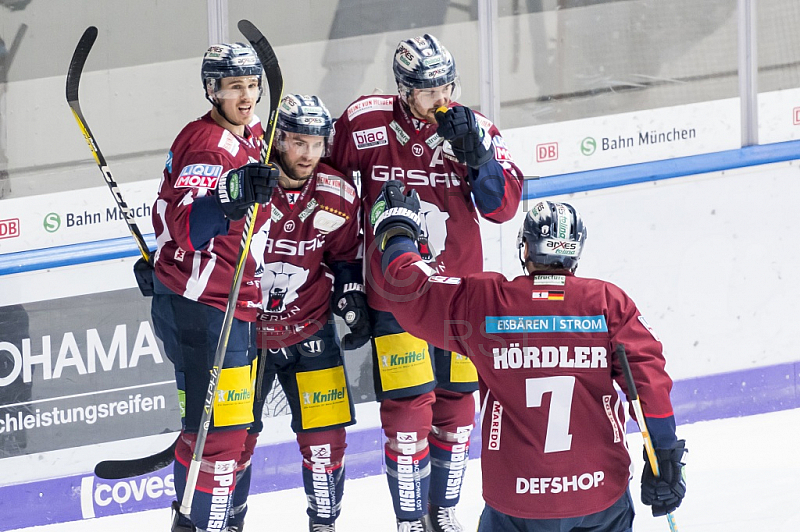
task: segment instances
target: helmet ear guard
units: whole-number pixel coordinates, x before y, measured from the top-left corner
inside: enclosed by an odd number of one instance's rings
[[[577,211],[570,204],[545,201],[540,201],[529,210],[519,231],[517,239],[518,254],[524,270],[527,272],[526,265],[528,261],[536,264],[556,267],[574,271],[577,267],[587,235],[586,227]],[[523,256],[525,242],[529,245],[527,255]]]

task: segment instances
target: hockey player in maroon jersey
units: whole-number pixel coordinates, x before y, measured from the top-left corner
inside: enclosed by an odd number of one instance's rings
[[[333,532],[341,507],[344,483],[345,427],[355,423],[354,408],[332,312],[341,316],[352,331],[343,338],[344,348],[355,349],[370,340],[370,333],[362,273],[362,239],[360,235],[360,202],[355,188],[341,173],[318,161],[328,152],[332,120],[328,111],[318,97],[289,94],[281,101],[272,155],[280,170],[279,185],[273,194],[271,206],[272,224],[268,235],[261,234],[256,237],[265,239],[264,254],[258,268],[262,271],[263,306],[258,320],[259,373],[257,378],[255,420],[247,440],[253,442],[263,427],[261,416],[265,400],[277,375],[291,410],[291,426],[296,435],[302,458],[302,476],[308,502],[309,528],[310,532]]]
[[[253,203],[267,204],[277,181],[278,169],[258,163],[261,143],[248,125],[255,120],[254,109],[261,96],[262,67],[253,49],[240,43],[212,45],[204,55],[201,68],[204,93],[213,106],[210,112],[185,126],[172,144],[153,211],[153,223],[157,239],[152,317],[156,333],[164,343],[166,354],[174,365],[183,427],[175,453],[174,474],[177,499],[181,501],[207,392],[212,362],[216,351],[243,232],[246,212]],[[255,322],[262,296],[255,264],[263,259],[264,239],[254,239],[247,258],[223,366],[219,374],[219,393],[215,399],[213,421],[208,433],[190,516],[179,515],[172,531],[215,530],[241,530],[243,513],[229,517],[226,509],[235,498],[236,478],[242,474],[249,456],[244,452],[247,430],[253,421],[253,372],[256,355]],[[269,210],[260,210],[254,225],[256,234],[266,226]]]
[[[628,390],[614,348],[624,344],[659,462],[661,477],[655,479],[647,459],[642,480],[642,500],[659,516],[678,508],[686,492],[683,471],[684,440],[677,440],[670,396],[672,381],[666,372],[661,344],[632,301],[621,289],[608,282],[574,276],[587,234],[579,214],[568,204],[540,201],[527,214],[519,233],[518,244],[525,274],[509,281],[499,272],[450,277],[436,274],[421,258],[414,242],[419,232],[419,200],[413,191],[404,196],[402,182],[389,182],[372,210],[377,246],[382,252],[382,267],[395,300],[395,315],[404,329],[435,344],[449,347],[470,356],[480,375],[483,493],[486,504],[478,531],[567,532],[571,531],[630,532],[634,513],[629,491],[630,458],[625,439],[624,410],[613,383]]]
[[[345,173],[360,172],[364,210],[369,213],[384,182],[395,178],[418,190],[422,204],[420,246],[423,259],[441,275],[461,275],[482,271],[482,255],[478,216],[496,224],[509,220],[517,211],[521,194],[521,173],[512,161],[496,126],[483,116],[455,102],[460,90],[454,59],[435,37],[428,34],[400,42],[394,55],[393,70],[400,94],[362,97],[349,106],[336,123],[331,161]],[[475,411],[473,393],[477,388],[477,376],[471,363],[458,353],[432,346],[404,331],[392,315],[395,303],[387,296],[370,226],[364,230],[367,267],[367,294],[372,313],[376,386],[386,444],[387,477],[400,530],[422,530],[426,513],[430,513],[435,532],[463,530],[455,518],[454,509],[458,501]],[[415,469],[415,489],[406,489],[406,468]]]

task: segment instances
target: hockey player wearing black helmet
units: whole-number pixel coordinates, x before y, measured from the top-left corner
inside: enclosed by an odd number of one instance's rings
[[[167,357],[173,362],[181,409],[182,430],[176,446],[174,468],[176,497],[180,501],[189,485],[195,490],[189,515],[177,514],[172,531],[242,530],[249,489],[249,462],[255,443],[246,432],[253,422],[253,388],[251,374],[256,356],[255,323],[261,300],[257,262],[263,256],[266,240],[263,236],[271,212],[262,208],[253,221],[253,237],[249,254],[244,258],[242,280],[223,364],[218,373],[220,385],[236,391],[241,400],[226,401],[221,393],[216,399],[197,479],[186,480],[193,457],[214,359],[235,269],[239,267],[239,251],[245,224],[245,215],[253,204],[268,204],[278,180],[278,168],[259,163],[262,141],[255,111],[261,90],[262,67],[253,49],[241,43],[212,45],[203,56],[201,71],[203,91],[213,106],[209,112],[185,126],[171,146],[152,213],[158,248],[154,254],[154,289],[152,315],[155,332],[163,342]]]
[[[517,238],[525,273],[509,280],[503,274],[490,272],[454,277],[437,276],[422,261],[415,241],[420,230],[420,201],[414,189],[407,192],[399,181],[388,181],[371,212],[383,268],[396,301],[394,314],[405,330],[436,345],[449,346],[469,356],[481,377],[482,437],[484,445],[481,460],[484,507],[478,527],[478,532],[573,532],[590,530],[598,532],[631,532],[635,512],[629,490],[631,458],[626,442],[624,407],[616,392],[615,383],[632,399],[636,398],[623,374],[620,346],[624,348],[655,452],[656,468],[646,457],[641,483],[642,502],[650,506],[655,517],[673,512],[687,493],[684,471],[685,440],[678,440],[670,395],[672,381],[666,371],[661,342],[626,293],[612,283],[574,275],[586,240],[586,229],[578,212],[570,204],[540,201],[527,213]]]
[[[456,102],[461,87],[453,55],[430,33],[402,40],[394,51],[393,68],[398,94],[364,96],[352,103],[335,123],[331,157],[332,164],[347,174],[360,173],[363,208],[369,213],[387,180],[397,179],[418,190],[422,208],[420,235],[421,258],[442,276],[465,275],[483,270],[479,217],[494,224],[512,219],[520,203],[522,178],[497,127],[487,118]],[[430,526],[434,532],[462,532],[455,514],[468,457],[475,412],[473,393],[478,387],[474,366],[462,353],[429,343],[405,331],[392,315],[396,306],[381,270],[372,230],[375,220],[366,215],[364,228],[367,296],[372,312],[376,396],[380,402],[381,425],[386,436],[385,459],[398,530],[418,531]]]
[[[280,105],[274,142],[276,160],[282,170],[280,181],[281,186],[286,189],[299,189],[313,173],[322,157],[328,156],[329,144],[332,127],[332,119],[328,110],[317,96],[290,94],[283,98]]]
[[[263,258],[261,286],[263,298],[258,321],[259,384],[256,395],[256,419],[248,437],[255,437],[263,428],[260,412],[276,377],[282,388],[291,413],[291,424],[302,458],[300,468],[307,500],[310,532],[333,532],[341,509],[345,477],[346,427],[355,423],[355,410],[343,359],[344,349],[354,349],[369,341],[370,333],[362,271],[362,239],[360,235],[360,201],[353,185],[339,172],[319,160],[327,152],[332,120],[323,102],[316,96],[286,94],[279,105],[272,157],[281,172],[271,205],[273,220]],[[351,332],[339,340],[332,312],[342,317]],[[308,397],[327,396],[331,390],[341,391],[341,396],[321,403],[309,402]]]
[[[400,97],[408,106],[414,116],[432,123],[436,122],[434,114],[437,109],[457,100],[460,95],[460,82],[454,59],[448,50],[432,35],[426,34],[422,36],[402,41],[396,49],[393,64],[393,73],[397,84]]]
[[[201,74],[205,98],[213,104],[212,115],[218,123],[221,119],[234,126],[238,130],[243,131],[243,126],[249,125],[254,116],[255,104],[259,102],[262,94],[262,66],[255,52],[250,46],[241,43],[212,45],[204,55],[201,67]]]

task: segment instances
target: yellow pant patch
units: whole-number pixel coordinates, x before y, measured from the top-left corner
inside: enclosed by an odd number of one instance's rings
[[[331,368],[297,373],[296,378],[301,409],[302,427],[306,429],[320,428],[345,423],[351,421],[350,404],[343,365]]]
[[[221,427],[248,424],[253,422],[253,408],[256,362],[254,361],[251,366],[247,366],[232,368],[223,368],[220,373],[216,397],[215,397],[213,414],[214,426]]]
[[[478,380],[477,370],[469,358],[458,353],[452,351],[450,367],[450,381],[456,383],[461,383],[474,382]]]
[[[434,381],[434,376],[427,342],[417,338],[406,332],[396,334],[376,337],[375,342],[377,360],[381,381],[381,386],[384,391],[388,391],[414,387]]]

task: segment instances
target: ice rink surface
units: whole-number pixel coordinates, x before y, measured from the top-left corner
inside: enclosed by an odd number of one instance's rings
[[[797,436],[800,425],[800,409],[751,416],[696,423],[679,427],[678,436],[687,440],[687,498],[675,514],[680,532],[797,532],[800,528],[800,455],[797,451]],[[336,523],[338,532],[358,532],[395,531],[394,520],[388,489],[383,475],[352,480],[346,483],[342,514]],[[307,530],[304,492],[300,488],[251,496],[246,526],[248,532],[282,532]],[[170,527],[170,511],[164,509],[23,529],[37,532],[168,531]],[[483,505],[481,495],[480,460],[471,460],[468,468],[458,515],[466,531],[474,531]],[[670,530],[665,518],[653,518],[646,507],[638,503],[638,482],[643,464],[640,434],[631,434],[628,439],[636,471],[631,487],[638,511],[633,528],[635,532],[662,532]]]

